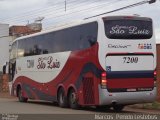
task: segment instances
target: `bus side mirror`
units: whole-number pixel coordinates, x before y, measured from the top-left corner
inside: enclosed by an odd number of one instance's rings
[[[6,74],[6,65],[3,65],[3,74]]]
[[[150,0],[149,3],[150,4],[155,3],[157,1],[155,0]]]

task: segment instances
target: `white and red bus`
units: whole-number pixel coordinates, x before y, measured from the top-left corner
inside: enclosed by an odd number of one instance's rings
[[[156,50],[155,37],[153,27],[153,23],[151,19],[146,17],[128,16],[106,16],[108,17],[95,18],[91,20],[85,20],[79,23],[56,28],[50,31],[43,32],[19,38],[14,41],[11,48],[10,63],[10,78],[11,94],[18,97],[20,102],[25,102],[29,99],[52,101],[58,102],[60,107],[66,107],[77,108],[80,106],[89,106],[112,107],[116,110],[122,110],[125,105],[148,102],[153,102],[156,97],[156,88],[155,84],[156,80]]]

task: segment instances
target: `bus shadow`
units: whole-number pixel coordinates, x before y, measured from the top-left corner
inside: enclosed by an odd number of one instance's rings
[[[94,106],[86,107],[82,106],[78,109],[75,110],[78,111],[83,111],[97,113],[132,113],[134,112],[124,110],[119,112],[115,111],[111,108],[110,109],[106,108],[107,109],[103,108],[97,108]],[[30,104],[34,104],[47,106],[60,108],[57,102],[53,102],[39,101],[38,101],[31,100],[26,103]],[[63,109],[74,110],[68,107],[66,108],[61,108]]]
[[[133,113],[129,111],[124,111],[126,110],[122,111],[118,112],[119,111],[114,111],[111,107],[110,109],[106,108],[107,109],[103,108],[104,109],[93,107],[95,106],[91,107],[93,106],[89,107],[81,107],[80,110],[93,112],[98,113]]]
[[[58,104],[59,103],[53,102],[44,101],[40,101],[30,100],[32,101],[28,101],[27,103],[32,104],[42,105],[46,106],[50,106],[59,107]]]

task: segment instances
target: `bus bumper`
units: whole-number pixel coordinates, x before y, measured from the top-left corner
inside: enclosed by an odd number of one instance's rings
[[[110,93],[106,90],[108,89],[102,89],[99,84],[99,105],[111,105],[116,103],[117,104],[129,105],[130,104],[145,103],[147,103],[155,101],[157,93],[156,87],[153,87],[155,88],[151,91],[134,92],[122,92],[116,93],[118,92],[113,93]]]

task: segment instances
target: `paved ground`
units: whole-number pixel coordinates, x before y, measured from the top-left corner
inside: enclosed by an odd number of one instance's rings
[[[12,97],[8,92],[0,92],[0,98],[14,98],[16,97]]]
[[[82,108],[79,110],[74,110],[67,108],[61,108],[59,107],[55,104],[49,102],[39,101],[30,101],[26,103],[22,103],[18,102],[17,98],[15,97],[10,96],[9,93],[0,93],[0,113],[11,113],[28,114],[87,114],[94,113],[92,114],[99,113],[112,113],[115,111],[111,110],[107,110],[109,111],[103,110],[98,110],[94,108]],[[160,114],[160,111],[156,110],[149,110],[139,109],[131,107],[125,107],[123,113],[138,113],[147,113]]]
[[[160,114],[160,111],[155,110],[151,110],[137,109],[129,107],[125,107],[125,109],[120,113],[116,113],[112,110],[98,110],[94,108],[82,108],[79,110],[74,110],[67,108],[61,108],[56,105],[53,104],[53,103],[41,101],[30,101],[26,103],[22,103],[18,102],[17,98],[13,97],[12,97],[7,93],[0,93],[0,112],[2,115],[2,117],[7,114],[12,114],[21,118],[17,120],[28,120],[32,117],[35,120],[41,120],[42,118],[46,120],[50,120],[50,118],[54,118],[57,120],[61,120],[66,118],[64,117],[77,119],[79,120],[83,118],[84,117],[88,119],[86,120],[90,120],[90,119],[95,117],[95,115],[104,114],[108,116],[108,113],[110,117],[110,114],[124,114],[128,115],[137,113],[140,114]],[[61,119],[58,117],[62,117]],[[113,117],[112,115],[111,117]],[[38,118],[36,119],[34,118]],[[69,116],[66,116],[67,115]],[[46,119],[47,118],[49,119]]]

